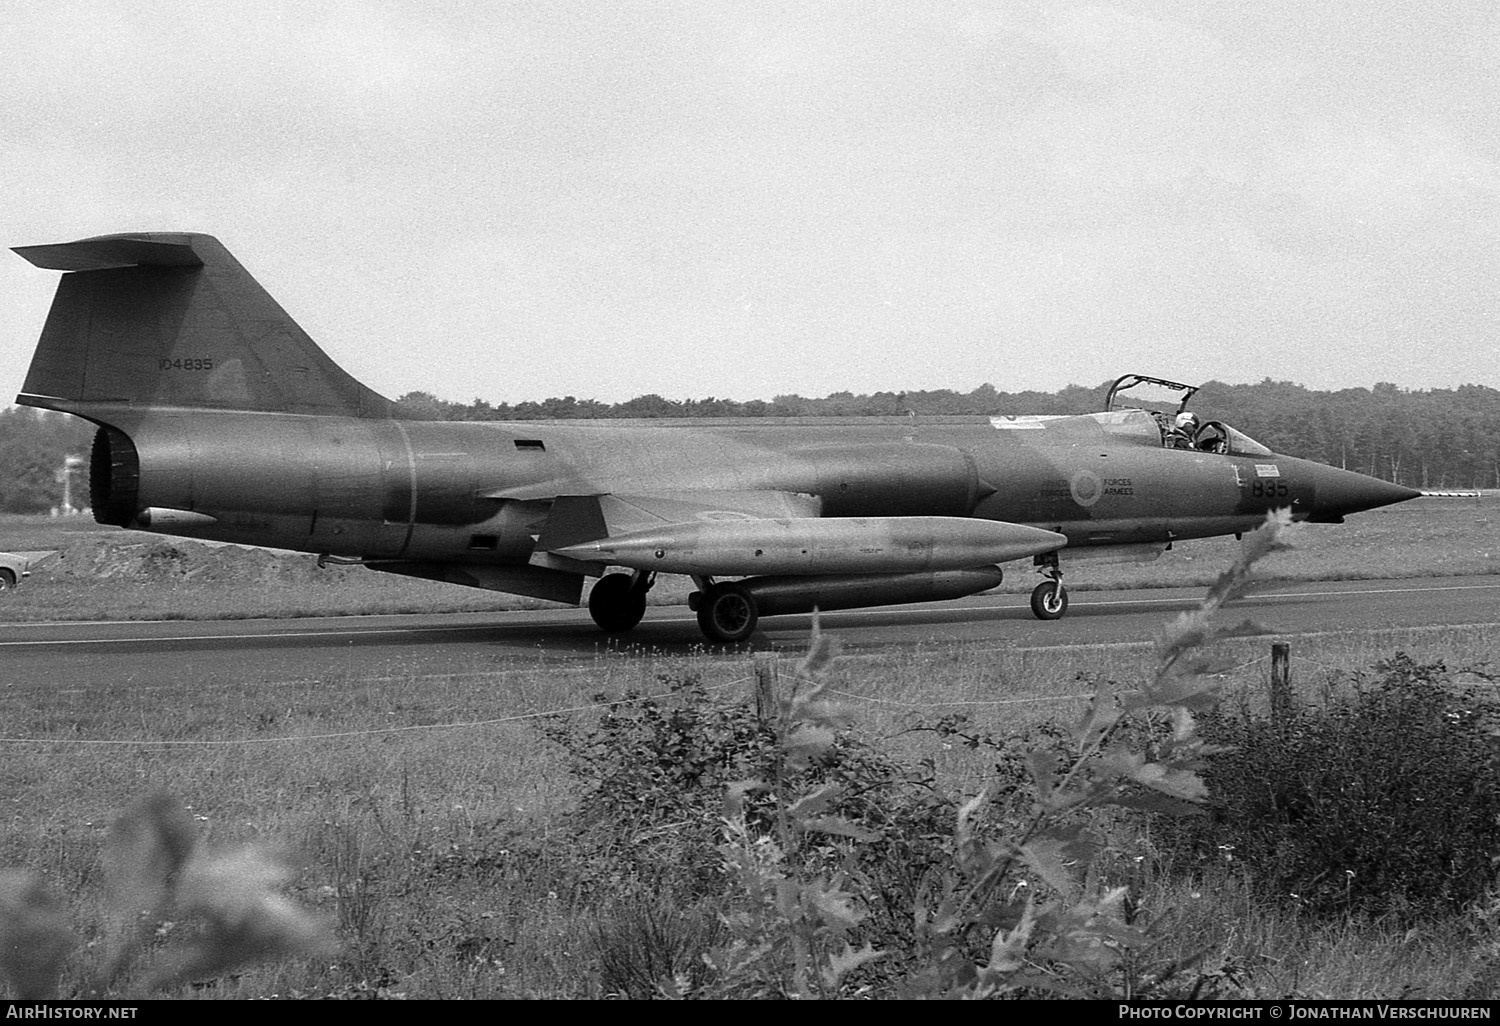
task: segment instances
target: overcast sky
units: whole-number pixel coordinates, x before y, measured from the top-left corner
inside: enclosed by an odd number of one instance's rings
[[[652,392],[674,399],[945,388],[1056,389],[1132,371],[1194,382],[1288,380],[1323,389],[1391,382],[1413,389],[1500,382],[1500,6],[1490,0],[1139,0],[1135,2],[647,2],[313,3],[6,0],[0,11],[0,180],[5,247],[137,229],[214,233],[335,359],[379,392],[498,402],[571,395],[613,402]],[[18,392],[58,276],[5,253],[0,265],[0,397]]]

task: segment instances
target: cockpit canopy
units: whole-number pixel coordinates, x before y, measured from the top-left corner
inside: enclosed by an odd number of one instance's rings
[[[1222,421],[1201,421],[1188,433],[1178,427],[1180,415],[1188,412],[1188,403],[1199,387],[1130,373],[1119,378],[1109,388],[1105,402],[1106,422],[1118,420],[1121,428],[1132,434],[1141,433],[1143,424],[1134,414],[1145,414],[1153,422],[1162,446],[1222,454],[1265,456],[1274,455],[1270,449]],[[1122,433],[1118,428],[1105,427],[1112,433]]]
[[[1106,412],[1122,409],[1135,409],[1173,417],[1186,410],[1189,400],[1200,389],[1196,386],[1133,374],[1128,374],[1117,379],[1110,387],[1106,396],[1104,408]]]
[[[1240,455],[1270,456],[1274,454],[1270,449],[1242,432],[1219,421],[1207,421],[1201,425],[1195,439],[1196,446],[1202,451],[1212,451]],[[1224,439],[1222,444],[1215,445],[1213,438],[1209,433],[1214,430],[1221,432]]]

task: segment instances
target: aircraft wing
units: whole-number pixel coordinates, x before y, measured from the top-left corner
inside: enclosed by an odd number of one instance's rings
[[[821,500],[815,496],[781,491],[730,491],[696,492],[643,496],[609,495],[606,516],[612,534],[649,527],[659,523],[816,517],[821,514]]]
[[[668,525],[702,522],[813,518],[820,516],[822,502],[815,496],[779,491],[683,491],[650,495],[600,495],[558,496],[537,540],[536,549],[544,553],[584,542],[623,535]]]

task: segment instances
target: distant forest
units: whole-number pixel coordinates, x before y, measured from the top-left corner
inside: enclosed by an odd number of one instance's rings
[[[1209,381],[1194,397],[1190,408],[1203,419],[1224,420],[1280,454],[1303,457],[1419,488],[1500,488],[1500,389],[1470,384],[1449,390],[1410,391],[1388,383],[1336,391],[1320,391],[1268,379],[1246,386]],[[1095,387],[1070,386],[1056,393],[1002,392],[987,383],[967,393],[944,390],[855,394],[840,391],[821,399],[787,395],[743,402],[714,398],[673,402],[653,393],[613,405],[569,396],[537,402],[493,405],[478,399],[469,404],[451,403],[421,392],[407,393],[398,402],[436,420],[521,420],[590,418],[737,417],[1076,414],[1101,410],[1110,381]]]
[[[1479,384],[1415,392],[1385,382],[1371,387],[1322,392],[1268,379],[1252,386],[1209,382],[1195,396],[1191,407],[1201,418],[1224,420],[1279,453],[1311,459],[1419,488],[1500,488],[1500,390]],[[1101,410],[1108,382],[1093,389],[1072,385],[1056,393],[1030,392],[1006,393],[987,383],[967,393],[944,390],[856,394],[841,392],[817,399],[784,394],[771,400],[740,401],[712,398],[674,402],[653,393],[613,405],[570,396],[514,404],[454,403],[418,391],[401,396],[399,404],[428,418],[444,420],[519,420],[647,418],[805,417],[1074,414]],[[0,512],[44,512],[61,505],[63,494],[60,471],[67,455],[87,455],[93,427],[75,418],[19,407],[0,411]],[[74,473],[74,503],[87,504],[86,469]]]

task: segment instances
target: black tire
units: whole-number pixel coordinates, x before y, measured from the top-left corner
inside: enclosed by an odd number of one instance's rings
[[[634,629],[643,618],[646,606],[645,592],[635,590],[633,575],[622,573],[612,573],[604,576],[596,583],[590,593],[588,606],[591,617],[600,628],[609,633],[621,633]]]
[[[721,584],[710,587],[700,598],[697,614],[700,629],[709,640],[725,644],[735,644],[747,640],[756,629],[759,613],[754,596],[746,589],[736,584]]]
[[[15,573],[8,568],[0,568],[0,591],[8,591],[14,589],[17,585],[17,579]]]
[[[1068,593],[1060,581],[1045,581],[1037,586],[1032,593],[1030,602],[1032,611],[1035,617],[1041,620],[1056,620],[1063,617],[1068,607]]]

